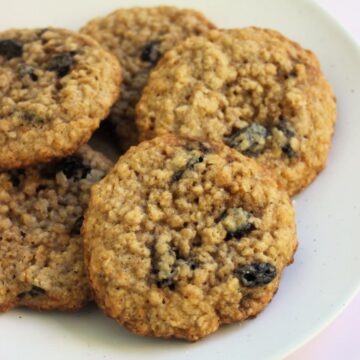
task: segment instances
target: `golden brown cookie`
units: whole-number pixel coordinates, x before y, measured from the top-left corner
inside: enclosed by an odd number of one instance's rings
[[[30,307],[43,310],[53,309],[68,310],[76,310],[89,301],[91,295],[84,269],[83,256],[83,242],[80,233],[84,210],[87,206],[91,186],[105,175],[112,165],[108,159],[84,145],[77,153],[57,161],[24,169],[19,169],[0,172],[0,311],[5,311],[17,305]]]
[[[172,135],[165,135],[131,148],[118,162],[105,178],[93,187],[82,230],[84,238],[85,260],[91,285],[94,290],[97,303],[110,316],[136,334],[163,337],[178,337],[193,341],[212,333],[222,324],[245,320],[258,314],[272,298],[278,287],[281,274],[285,266],[292,262],[297,243],[295,228],[294,210],[286,192],[278,189],[276,182],[254,161],[219,143],[203,142],[178,138]]]
[[[253,158],[274,171],[280,184],[293,196],[312,181],[325,165],[336,118],[336,106],[331,87],[322,74],[319,63],[314,54],[274,31],[255,28],[246,28],[237,30],[212,31],[205,37],[194,37],[183,42],[165,55],[151,75],[149,82],[137,107],[137,122],[142,139],[146,139],[169,132],[188,137],[202,137],[222,142],[244,154]]]
[[[118,57],[124,71],[124,81],[122,85],[121,96],[113,108],[109,117],[110,121],[115,127],[121,149],[125,151],[129,147],[138,143],[138,135],[134,120],[135,107],[141,95],[142,90],[147,81],[149,73],[156,64],[164,52],[174,47],[176,43],[190,36],[203,34],[215,26],[200,13],[194,10],[163,6],[159,7],[120,9],[104,17],[97,18],[89,22],[80,32],[91,36]]]
[[[11,30],[0,32],[0,169],[16,168],[48,161],[65,156],[74,152],[89,139],[91,135],[108,113],[119,92],[121,76],[120,67],[115,57],[101,48],[99,44],[89,37],[62,29],[50,28],[46,29],[31,29]]]

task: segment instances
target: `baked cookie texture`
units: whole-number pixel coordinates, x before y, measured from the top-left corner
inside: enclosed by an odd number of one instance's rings
[[[318,60],[312,52],[291,41],[275,31],[254,27],[234,30],[210,31],[207,36],[189,38],[164,55],[150,77],[149,82],[137,107],[137,123],[142,140],[169,132],[188,137],[202,137],[222,142],[265,165],[275,173],[280,184],[284,188],[293,196],[309,184],[325,166],[336,119],[336,102],[330,86],[322,74]]]
[[[181,139],[169,134],[143,143],[130,149],[118,162],[105,178],[93,187],[82,230],[84,241],[86,268],[98,305],[110,316],[136,334],[163,337],[176,337],[194,341],[214,332],[221,324],[244,320],[256,316],[272,298],[279,285],[280,276],[285,266],[292,262],[297,243],[293,207],[286,192],[279,189],[272,177],[253,160],[219,143]]]
[[[119,142],[122,151],[127,150],[130,146],[139,143],[138,134],[134,119],[135,107],[141,95],[142,90],[147,81],[149,73],[156,64],[164,52],[172,48],[181,40],[193,35],[200,35],[215,27],[211,22],[200,13],[194,10],[165,6],[161,7],[120,9],[104,17],[95,18],[81,29],[81,33],[89,35],[98,41],[108,50],[115,54],[124,69],[124,80],[122,84],[121,96],[116,103],[111,112],[109,120],[115,127]]]
[[[0,311],[5,311],[15,306],[26,306],[42,310],[56,309],[61,310],[75,310],[86,304],[92,296],[85,273],[83,258],[83,242],[80,232],[84,210],[88,203],[91,186],[105,175],[113,163],[84,144],[75,154],[48,164],[0,172]]]
[[[0,169],[16,168],[48,161],[73,153],[88,140],[93,132],[107,115],[119,92],[121,77],[120,65],[114,56],[102,49],[96,41],[86,36],[62,29],[50,28],[46,29],[14,29],[0,33]]]

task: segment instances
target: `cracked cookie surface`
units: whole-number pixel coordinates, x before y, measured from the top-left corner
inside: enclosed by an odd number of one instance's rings
[[[75,310],[86,304],[91,295],[84,269],[82,239],[80,232],[83,216],[90,194],[90,187],[104,176],[112,164],[107,158],[84,145],[74,155],[46,164],[31,167],[0,172],[0,311],[5,311],[17,305],[31,307],[43,310],[51,309],[68,310]]]
[[[110,122],[115,126],[120,145],[123,151],[129,147],[138,143],[138,135],[134,118],[135,107],[140,97],[143,88],[147,81],[149,73],[159,60],[164,52],[174,47],[176,43],[190,36],[202,34],[215,26],[200,13],[193,10],[164,6],[159,7],[120,9],[104,17],[97,18],[91,21],[80,31],[91,36],[97,40],[108,50],[115,54],[124,69],[124,81],[122,85],[121,96],[113,108],[109,117]]]
[[[137,106],[137,122],[141,138],[146,139],[169,132],[188,137],[201,137],[222,142],[242,153],[253,158],[274,171],[280,184],[292,195],[300,191],[312,181],[325,165],[336,118],[336,106],[331,87],[322,74],[319,63],[314,54],[272,30],[253,28],[234,30],[212,31],[205,37],[194,37],[183,42],[164,56],[150,76],[149,81]]]
[[[269,302],[278,288],[281,274],[285,266],[292,262],[297,243],[295,225],[294,210],[286,192],[279,189],[275,181],[254,161],[219,143],[203,142],[181,139],[170,134],[143,143],[130,149],[118,162],[105,178],[93,187],[83,226],[85,261],[90,281],[98,304],[107,314],[132,331],[141,335],[184,338],[193,342],[215,331],[221,324],[239,321],[256,316]]]
[[[0,169],[16,168],[49,161],[75,152],[82,144],[86,142],[108,113],[119,92],[121,77],[120,66],[114,56],[104,50],[92,38],[62,29],[48,28],[46,29],[14,29],[0,33]]]

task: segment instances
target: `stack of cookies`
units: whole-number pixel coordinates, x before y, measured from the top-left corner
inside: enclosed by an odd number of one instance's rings
[[[325,165],[336,118],[336,104],[331,88],[322,73],[316,55],[274,31],[256,28],[219,30],[199,12],[169,7],[123,9],[90,21],[78,34],[58,29],[12,30],[0,34],[0,169],[0,309],[4,311],[17,305],[41,309],[75,310],[93,298],[105,313],[136,334],[197,340],[217,330],[220,325],[255,317],[270,301],[278,288],[283,269],[292,262],[297,246],[295,214],[290,198],[312,182]],[[84,145],[105,117],[117,138],[120,157],[115,165],[103,155]]]

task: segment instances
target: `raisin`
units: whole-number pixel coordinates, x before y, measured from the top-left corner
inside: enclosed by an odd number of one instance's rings
[[[195,157],[189,160],[186,166],[188,170],[189,169],[193,169],[195,165],[203,162],[204,158],[203,156],[198,156],[200,157]]]
[[[46,291],[42,288],[35,285],[32,285],[32,289],[26,292],[19,293],[17,297],[20,299],[24,299],[23,298],[28,296],[33,298],[36,297],[46,294]]]
[[[36,81],[38,80],[38,77],[34,72],[35,69],[31,66],[26,64],[22,66],[21,67],[19,71],[19,76],[22,78],[26,77],[24,76],[29,76],[31,80],[35,82]]]
[[[265,149],[267,137],[269,136],[269,132],[267,128],[257,123],[253,123],[245,128],[236,130],[236,132],[225,141],[229,146],[248,156],[255,156],[263,152]]]
[[[234,231],[231,231],[227,232],[225,239],[226,240],[230,240],[234,238],[238,239],[238,240],[247,235],[251,233],[255,228],[254,224],[250,223],[247,223],[242,226],[238,228]]]
[[[157,40],[153,40],[148,43],[142,48],[141,55],[140,57],[142,61],[149,62],[153,65],[157,65],[156,64],[159,60],[161,56],[161,53],[159,48],[160,42]]]
[[[48,64],[47,69],[47,70],[51,71],[55,71],[59,77],[62,77],[68,74],[71,68],[71,67],[74,63],[74,57],[75,53],[71,52],[67,52],[60,54],[56,55],[52,58]]]
[[[54,163],[49,164],[44,166],[43,167],[40,172],[41,176],[46,179],[53,179],[58,172],[63,172],[68,179],[72,178],[76,180],[79,180],[87,176],[91,170],[91,168],[83,163],[82,158],[78,155],[73,155],[62,159]]]
[[[203,153],[205,154],[211,152],[211,149],[203,144],[201,143],[199,143],[199,150]]]
[[[176,171],[173,175],[171,179],[172,184],[174,182],[175,182],[179,181],[183,175],[183,173],[186,171],[183,169]]]
[[[220,216],[220,220],[218,222],[222,222],[226,232],[225,241],[230,240],[235,238],[235,239],[239,240],[243,237],[251,233],[256,228],[253,222],[253,218],[252,214],[241,208],[233,208],[228,210]]]
[[[200,264],[199,260],[198,260],[194,258],[189,258],[191,259],[186,260],[186,262],[188,265],[190,269],[190,270],[194,271],[195,270],[198,268],[199,268]]]
[[[26,112],[25,111],[22,115],[22,118],[27,121],[31,122],[35,119],[36,115],[34,112],[30,111]]]
[[[149,249],[150,250],[151,262],[151,273],[155,275],[158,274],[159,270],[158,269],[157,258],[155,246],[156,245],[152,244]]]
[[[152,276],[158,288],[168,288],[171,290],[175,290],[175,280],[174,278],[177,272],[177,268],[176,263],[178,260],[177,255],[178,257],[178,252],[172,249],[169,249],[169,255],[175,258],[174,262],[170,265],[170,269],[168,273],[161,273],[159,268],[159,264],[160,260],[156,253],[154,244],[150,249],[151,255],[151,270]]]
[[[20,114],[22,120],[26,122],[26,123],[30,123],[35,124],[35,123],[40,124],[44,123],[46,121],[42,117],[37,115],[34,111],[25,111]]]
[[[5,40],[0,40],[0,56],[2,56],[6,58],[7,59],[11,59],[17,57],[21,57],[23,54],[23,45],[17,41],[12,39],[3,39]]]
[[[216,218],[214,220],[215,223],[219,223],[221,221],[225,218],[227,214],[227,210],[224,211]]]
[[[283,133],[286,138],[287,139],[285,144],[281,147],[282,152],[287,156],[290,158],[296,156],[296,151],[291,147],[290,140],[296,136],[296,133],[291,129],[286,121],[282,118],[281,117],[279,124],[276,125],[276,127],[279,131]]]
[[[30,73],[29,76],[31,80],[35,82],[36,81],[38,80],[38,76],[34,73]]]
[[[160,288],[164,288],[166,287],[173,291],[175,288],[176,287],[174,282],[172,278],[164,278],[166,279],[158,280],[156,283],[157,287]]]
[[[17,169],[9,172],[10,181],[14,187],[18,187],[20,185],[21,181],[21,175],[22,177],[25,173],[25,170],[23,169]]]
[[[195,247],[200,247],[202,245],[202,241],[200,236],[196,235],[192,242],[192,246]]]
[[[165,274],[168,276],[161,278],[159,278],[159,274],[157,268],[158,267],[155,267],[155,271],[157,271],[157,279],[156,283],[157,287],[162,288],[167,287],[171,290],[174,290],[175,288],[175,280],[174,278],[176,274],[177,270],[175,263],[172,268],[168,274]]]
[[[295,132],[291,129],[290,128],[286,121],[282,118],[281,118],[279,123],[276,126],[277,129],[282,132],[285,136],[285,137],[290,138],[295,137]]]
[[[289,157],[290,158],[294,157],[296,154],[295,150],[291,147],[290,143],[285,144],[282,148],[281,147],[283,153]]]
[[[83,225],[84,217],[82,216],[80,216],[75,222],[72,227],[70,233],[72,235],[80,235],[81,229],[82,223]]]
[[[180,180],[185,172],[185,171],[190,170],[192,170],[195,166],[195,165],[203,162],[204,158],[203,156],[197,156],[199,157],[194,157],[190,159],[187,163],[185,167],[175,172],[172,177],[171,182],[175,182]]]
[[[254,288],[263,286],[269,283],[275,278],[276,274],[276,267],[269,263],[253,263],[248,265],[243,266],[236,271],[236,276],[239,278],[242,285],[249,288]]]
[[[287,72],[284,76],[285,79],[288,79],[297,77],[297,73],[296,69],[294,69],[288,73]]]

